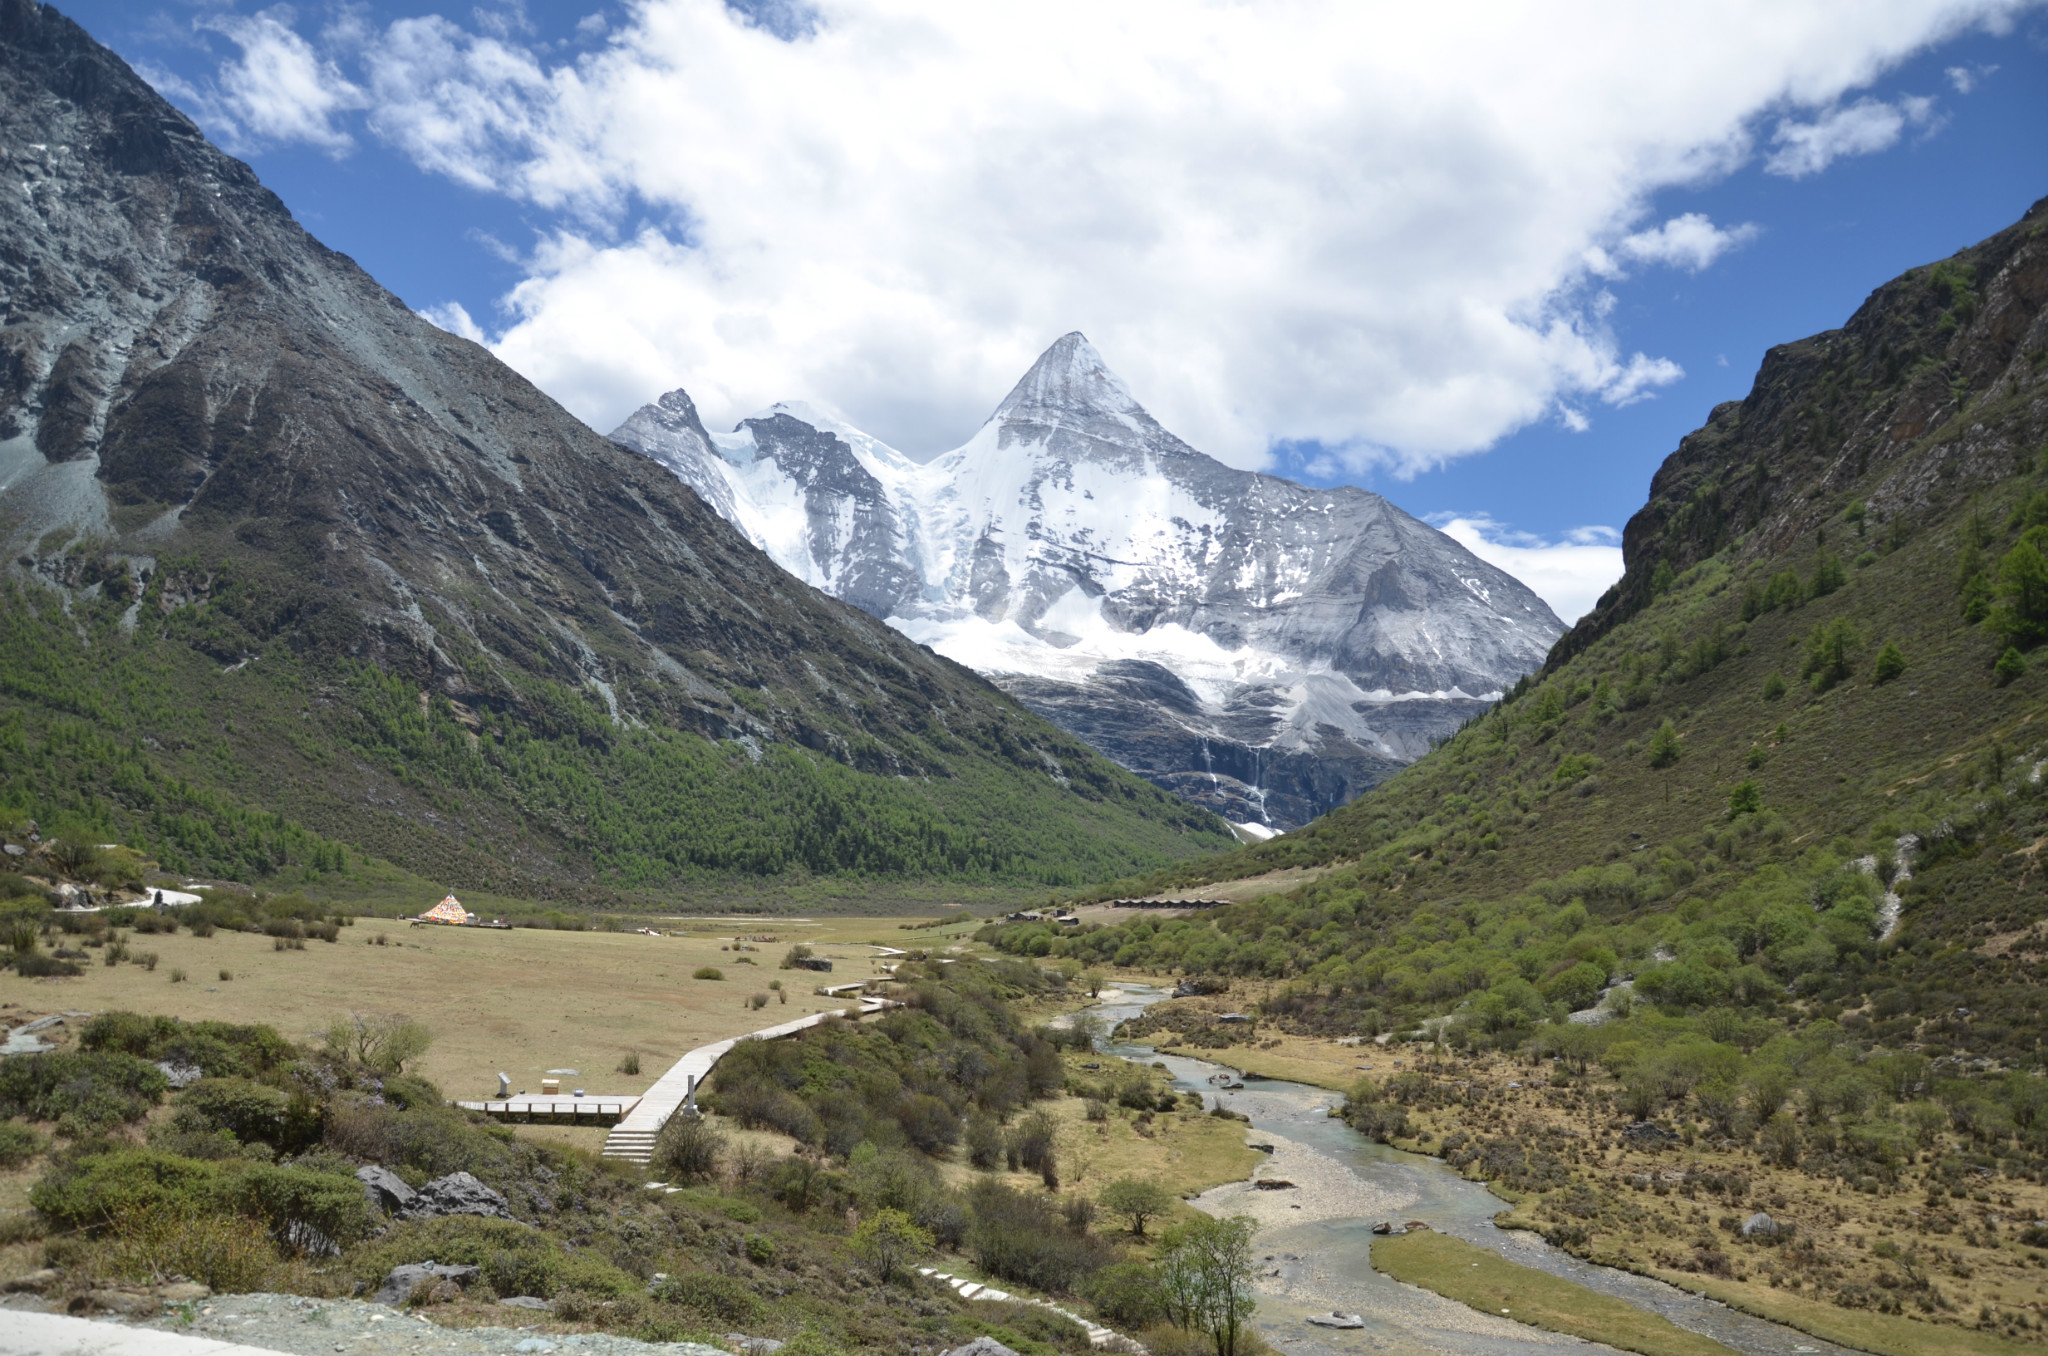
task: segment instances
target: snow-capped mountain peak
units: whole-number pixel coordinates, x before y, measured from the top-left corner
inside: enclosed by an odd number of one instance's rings
[[[989,422],[1060,424],[1070,419],[1112,416],[1157,428],[1120,378],[1115,375],[1082,333],[1075,331],[1063,336],[1047,349],[998,406]]]
[[[665,463],[791,572],[991,678],[1026,704],[1146,776],[1238,820],[1289,829],[1341,803],[1415,757],[1541,660],[1563,626],[1531,590],[1378,496],[1354,487],[1317,489],[1219,464],[1160,427],[1078,331],[1056,340],[966,444],[921,466],[834,414],[794,402],[776,405],[714,438],[680,390],[637,412],[611,436]]]

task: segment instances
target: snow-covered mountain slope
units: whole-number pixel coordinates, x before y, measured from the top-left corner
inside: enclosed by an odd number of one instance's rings
[[[721,436],[709,433],[680,389],[633,414],[611,437],[662,462],[791,572],[984,674],[1029,706],[1137,772],[1237,821],[1291,829],[1342,803],[1416,757],[1541,661],[1563,625],[1530,589],[1376,495],[1350,486],[1324,490],[1227,467],[1183,443],[1149,416],[1078,332],[1055,342],[967,444],[922,466],[840,420],[802,405],[778,405]]]

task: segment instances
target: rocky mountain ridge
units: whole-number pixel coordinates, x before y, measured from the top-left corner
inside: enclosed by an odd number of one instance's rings
[[[1179,440],[1148,414],[1080,333],[1053,343],[967,444],[922,465],[839,420],[799,404],[779,405],[721,435],[707,431],[685,391],[673,391],[631,416],[611,437],[662,462],[790,571],[984,674],[1025,704],[1156,783],[1258,830],[1291,829],[1348,800],[1421,754],[1539,663],[1563,627],[1530,589],[1376,495],[1354,487],[1319,489],[1225,466]]]
[[[166,766],[117,778],[89,759],[13,762],[7,790],[18,801],[99,796],[112,830],[165,778],[225,788],[451,882],[661,881],[703,872],[839,871],[1026,879],[1079,876],[1092,855],[1171,858],[1229,841],[1221,826],[1126,775],[965,671],[785,573],[658,465],[595,434],[479,346],[436,328],[302,228],[279,200],[76,24],[31,0],[0,0],[0,156],[22,191],[0,195],[0,537],[5,550],[6,712],[37,733],[91,708],[98,730]]]

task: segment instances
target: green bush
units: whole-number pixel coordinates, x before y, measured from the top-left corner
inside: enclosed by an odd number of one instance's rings
[[[0,1121],[0,1170],[13,1170],[22,1166],[42,1150],[45,1142],[42,1136],[30,1126],[14,1120]]]
[[[178,1096],[178,1128],[189,1130],[227,1130],[243,1143],[264,1143],[283,1153],[294,1153],[319,1141],[325,1120],[321,1107],[303,1094],[292,1094],[241,1078],[205,1078]]]
[[[763,1316],[764,1306],[745,1283],[735,1278],[709,1272],[695,1272],[670,1277],[656,1287],[653,1293],[658,1300],[682,1305],[724,1325],[744,1327],[758,1323]]]
[[[1993,673],[1996,680],[2001,686],[2008,684],[2023,676],[2027,670],[2027,662],[2016,647],[2008,647],[1999,657],[1993,667]]]
[[[348,1175],[238,1160],[204,1161],[151,1149],[122,1148],[108,1153],[88,1155],[58,1164],[31,1189],[31,1204],[50,1221],[71,1229],[102,1230],[139,1212],[196,1220],[231,1214],[255,1221],[282,1237],[293,1224],[310,1226],[343,1247],[365,1237],[373,1225],[361,1184]]]
[[[84,1131],[139,1121],[161,1099],[169,1084],[155,1064],[124,1054],[87,1051],[18,1056],[0,1062],[0,1116],[19,1116],[32,1120],[60,1120]]]
[[[1887,642],[1876,658],[1873,670],[1873,682],[1880,685],[1890,681],[1901,675],[1907,666],[1903,653],[1894,642]]]
[[[1109,1324],[1128,1330],[1142,1329],[1160,1320],[1164,1313],[1164,1302],[1157,1278],[1149,1266],[1139,1262],[1120,1262],[1098,1269],[1082,1286],[1083,1295]]]
[[[716,1173],[725,1141],[724,1135],[703,1117],[679,1113],[670,1117],[657,1138],[650,1163],[653,1170],[675,1180],[686,1181],[709,1179]]]
[[[1082,1278],[1115,1259],[1110,1246],[1096,1237],[1074,1235],[1043,1196],[1022,1194],[997,1181],[985,1179],[974,1184],[969,1193],[970,1223],[966,1238],[967,1251],[986,1274],[1056,1293],[1067,1292]]]
[[[692,977],[699,980],[720,981],[724,979],[723,973],[718,967],[710,966],[702,966],[693,971]]]
[[[346,1267],[355,1278],[374,1290],[394,1266],[431,1258],[445,1264],[478,1265],[481,1279],[500,1297],[527,1295],[549,1298],[568,1291],[616,1299],[642,1290],[639,1281],[590,1250],[572,1251],[555,1236],[516,1222],[466,1215],[396,1224],[372,1242],[349,1253]]]
[[[172,1017],[142,1015],[128,1012],[109,1012],[93,1018],[81,1032],[80,1043],[84,1050],[122,1052],[153,1063],[160,1060],[195,1065],[210,1077],[252,1077],[280,1067],[297,1057],[297,1049],[268,1025],[241,1025],[209,1021],[188,1024]]]

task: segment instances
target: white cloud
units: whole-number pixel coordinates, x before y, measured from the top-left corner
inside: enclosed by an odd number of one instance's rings
[[[1600,398],[1606,403],[1620,408],[1654,396],[1654,389],[1672,384],[1682,379],[1684,370],[1676,363],[1666,358],[1652,358],[1638,352],[1608,380],[1599,389]]]
[[[1996,73],[1999,68],[1996,64],[1973,67],[1953,66],[1946,68],[1945,73],[1957,93],[1966,95],[1972,93],[1978,82]]]
[[[1660,227],[1631,234],[1620,242],[1618,252],[1629,258],[1648,263],[1659,263],[1699,272],[1711,265],[1720,255],[1753,239],[1759,234],[1759,228],[1751,222],[1729,228],[1718,227],[1702,213],[1687,213],[1667,221]]]
[[[424,319],[448,332],[481,344],[486,342],[487,337],[464,306],[458,302],[450,302],[437,306],[429,306],[416,312]]]
[[[1568,626],[1589,612],[1600,596],[1624,571],[1619,533],[1611,527],[1597,526],[1575,528],[1553,542],[1515,531],[1483,513],[1468,515],[1434,515],[1429,521],[1480,558],[1510,573],[1542,597]]]
[[[551,67],[516,40],[430,17],[397,21],[356,50],[375,131],[428,169],[526,203],[542,230],[494,346],[515,366],[600,429],[663,389],[685,383],[713,421],[728,421],[780,398],[829,402],[896,446],[927,453],[960,443],[1045,343],[1082,328],[1165,424],[1236,465],[1262,465],[1276,440],[1320,440],[1343,465],[1406,474],[1479,449],[1531,421],[1639,399],[1683,375],[1667,359],[1622,351],[1593,278],[1632,264],[1702,268],[1746,237],[1691,213],[1643,230],[1655,194],[1722,173],[1752,155],[1756,120],[1789,109],[1834,109],[1819,124],[1784,124],[1772,160],[1818,166],[1858,143],[1838,102],[1929,42],[1999,16],[2022,0],[1728,0],[1706,7],[1588,0],[1467,15],[1437,7],[1217,0],[1043,0],[1033,5],[964,5],[944,0],[760,0],[741,15],[720,0],[640,0],[587,56]]]
[[[1770,173],[1795,179],[1819,172],[1837,158],[1880,151],[1893,145],[1909,126],[1926,126],[1933,118],[1935,110],[1932,98],[1909,96],[1892,103],[1868,98],[1829,111],[1810,123],[1780,120],[1771,140],[1777,148],[1765,159],[1765,170]]]
[[[204,19],[199,26],[222,33],[240,49],[240,55],[222,65],[211,90],[186,90],[213,113],[211,121],[226,128],[228,144],[241,150],[267,142],[306,142],[338,155],[352,146],[352,137],[336,122],[342,114],[363,107],[364,93],[290,26],[294,16],[288,7],[281,6],[249,16],[224,15]]]

